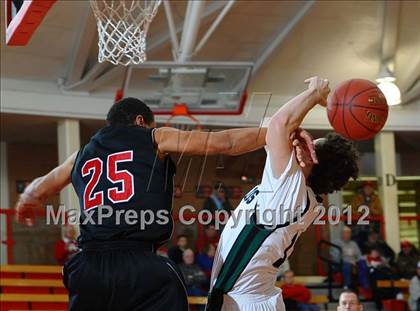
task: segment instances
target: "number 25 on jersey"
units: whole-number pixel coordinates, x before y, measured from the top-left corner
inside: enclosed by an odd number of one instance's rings
[[[104,178],[104,169],[105,169],[106,178],[113,184],[120,184],[120,191],[117,186],[107,189],[107,198],[113,203],[121,203],[129,201],[134,196],[134,177],[128,170],[118,170],[118,163],[123,162],[128,162],[133,161],[133,151],[129,150],[108,155],[105,168],[102,161],[99,157],[86,161],[82,168],[82,176],[85,177],[91,175],[90,179],[87,183],[83,195],[84,209],[87,210],[104,204],[104,192],[103,190],[95,192],[94,191],[101,178]]]

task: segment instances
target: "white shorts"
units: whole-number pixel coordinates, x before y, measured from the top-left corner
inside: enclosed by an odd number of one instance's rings
[[[224,301],[222,311],[286,311],[282,296],[280,292],[272,296],[260,295],[233,295],[229,294],[224,296]]]

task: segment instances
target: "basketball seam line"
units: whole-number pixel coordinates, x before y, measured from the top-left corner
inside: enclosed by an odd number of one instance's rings
[[[373,89],[377,89],[377,86],[373,87],[363,90],[356,94],[351,98],[350,102],[351,104],[353,100],[358,96],[365,92],[369,91]]]
[[[336,100],[336,106],[335,104],[336,108],[334,114],[331,121],[331,124],[333,124],[338,110],[338,100],[336,92],[334,92],[334,96]]]
[[[343,118],[342,122],[343,120],[343,125],[344,129],[347,134],[347,135],[350,139],[351,136],[348,131],[346,126],[345,117],[345,110],[343,106]],[[350,80],[344,95],[343,102],[344,105],[347,95],[347,93],[350,87],[353,80]]]
[[[369,107],[361,105],[356,104],[352,104],[352,107],[361,108],[369,109],[374,110],[386,112],[387,111],[386,109],[382,109],[375,107]],[[343,106],[346,104],[336,104],[336,106]]]
[[[355,115],[353,113],[351,108],[352,108],[350,105],[350,114],[352,115],[353,119],[357,121],[357,123],[370,132],[377,134],[376,133],[378,132],[367,127],[357,119]]]
[[[353,105],[352,102],[354,99],[355,98],[360,95],[367,91],[377,88],[376,86],[362,91],[355,95],[353,97],[351,100],[349,109],[350,113],[352,116],[355,121],[356,119],[356,122],[368,131],[372,133],[377,133],[376,131],[371,129],[367,127],[357,119],[355,115],[353,114],[352,109]],[[365,106],[364,108],[366,108]]]
[[[352,107],[361,108],[369,109],[374,110],[385,112],[387,112],[387,109],[382,109],[374,107],[368,107],[361,105],[352,105]]]

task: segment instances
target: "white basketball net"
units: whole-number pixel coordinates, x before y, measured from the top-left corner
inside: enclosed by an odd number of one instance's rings
[[[125,66],[143,63],[146,59],[146,38],[149,25],[156,14],[161,0],[138,1],[130,0],[90,0],[91,6],[97,21],[99,39],[98,44],[99,48],[98,59],[99,62],[108,61],[116,65],[120,64]]]

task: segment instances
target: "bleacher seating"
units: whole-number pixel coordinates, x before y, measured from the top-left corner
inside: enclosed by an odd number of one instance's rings
[[[62,279],[62,267],[54,265],[0,265],[0,278],[14,278],[37,279]]]
[[[392,287],[401,289],[405,289],[409,288],[410,284],[410,281],[408,280],[393,280],[395,281],[387,280],[378,280],[377,283],[377,287],[382,288],[390,288]]]
[[[0,267],[0,286],[1,290],[0,299],[0,310],[66,310],[68,301],[67,292],[62,282],[62,266],[14,265],[4,265]],[[314,276],[296,276],[295,278],[298,283],[309,284],[321,282],[324,277]],[[329,301],[326,295],[313,295],[310,303],[326,305]],[[205,305],[207,301],[207,297],[188,297],[189,305]]]

